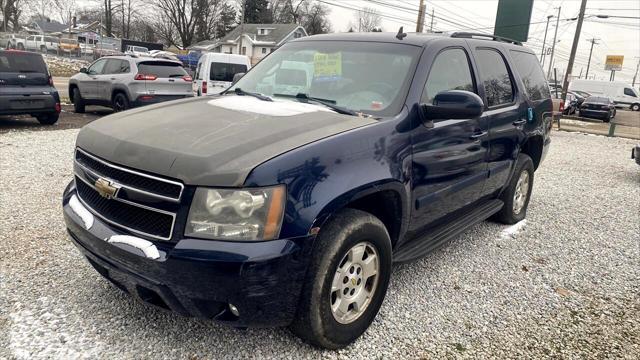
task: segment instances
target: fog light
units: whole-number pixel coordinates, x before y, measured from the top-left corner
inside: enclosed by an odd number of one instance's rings
[[[231,312],[231,313],[237,317],[239,317],[239,312],[237,308],[237,307],[230,303],[229,304],[229,309]]]

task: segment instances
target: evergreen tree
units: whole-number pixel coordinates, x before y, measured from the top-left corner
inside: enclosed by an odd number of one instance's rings
[[[268,8],[269,4],[269,0],[245,0],[243,5],[244,15],[244,23],[255,23],[257,24],[272,23],[273,21],[271,14]]]
[[[225,3],[221,11],[220,16],[215,29],[215,37],[219,39],[223,37],[235,28],[236,24],[236,11],[232,5]]]

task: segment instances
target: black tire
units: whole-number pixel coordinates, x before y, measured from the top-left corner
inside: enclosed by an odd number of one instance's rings
[[[126,94],[119,92],[121,93],[116,93],[112,100],[112,107],[114,112],[119,112],[124,111],[130,108],[130,104]]]
[[[47,53],[47,47],[45,45],[41,45],[40,47],[40,51],[43,53]]]
[[[74,112],[77,113],[85,113],[85,103],[78,88],[73,87],[73,94]]]
[[[366,212],[353,209],[344,209],[335,215],[321,230],[315,241],[313,256],[306,275],[295,319],[290,327],[291,331],[304,340],[314,345],[330,349],[339,349],[351,343],[365,332],[379,311],[386,293],[391,273],[392,255],[391,242],[384,224],[376,217]],[[331,303],[335,292],[331,292],[332,281],[340,264],[345,256],[354,246],[364,242],[376,248],[378,259],[378,279],[369,301],[363,312],[351,322],[345,324],[337,321],[331,310]],[[350,284],[349,280],[343,284]],[[358,269],[357,274],[361,273]]]
[[[25,50],[24,44],[20,43],[17,44],[17,49],[22,51]]]
[[[45,114],[37,115],[36,117],[39,123],[43,125],[52,125],[56,123],[58,121],[59,117],[59,113],[48,113],[50,114]]]
[[[530,200],[534,177],[534,167],[532,159],[527,155],[522,153],[518,155],[515,171],[506,189],[504,190],[499,199],[503,201],[504,205],[502,209],[491,218],[494,220],[506,224],[514,224],[522,220],[526,217],[527,208]],[[516,192],[517,185],[522,173],[526,171],[528,174],[528,184],[526,197],[523,205],[517,213],[514,210],[514,199]]]

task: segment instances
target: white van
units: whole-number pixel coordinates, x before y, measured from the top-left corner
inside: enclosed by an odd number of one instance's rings
[[[251,67],[250,59],[244,55],[219,53],[204,53],[199,59],[194,76],[192,88],[195,96],[212,95],[217,94],[228,88],[232,83],[234,75],[238,73],[246,73]]]
[[[637,92],[632,86],[620,81],[602,81],[578,79],[570,82],[569,90],[574,91],[583,91],[595,95],[607,97],[611,99],[615,103],[617,107],[625,108],[627,107],[634,111],[640,111],[640,97]]]

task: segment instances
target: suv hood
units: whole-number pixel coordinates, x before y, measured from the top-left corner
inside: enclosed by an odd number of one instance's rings
[[[258,165],[272,158],[295,148],[332,135],[376,122],[375,119],[337,114],[321,106],[277,99],[273,102],[267,102],[248,96],[226,95],[214,98],[207,97],[162,103],[108,116],[93,122],[82,128],[77,139],[77,146],[95,155],[113,163],[181,180],[186,184],[212,186],[241,187],[250,171]]]

